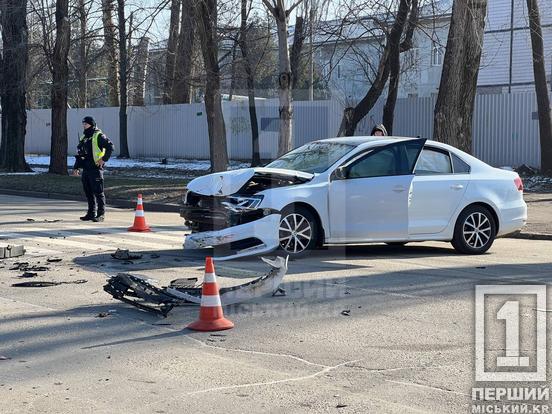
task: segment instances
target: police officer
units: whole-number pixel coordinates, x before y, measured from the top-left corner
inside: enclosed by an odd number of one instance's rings
[[[103,171],[103,167],[111,156],[114,148],[113,143],[105,136],[101,130],[97,128],[94,119],[87,115],[82,121],[84,131],[77,147],[78,152],[73,170],[73,175],[79,176],[79,169],[82,169],[82,181],[83,187],[88,203],[88,210],[86,215],[79,218],[84,221],[103,222],[105,217],[105,201]]]

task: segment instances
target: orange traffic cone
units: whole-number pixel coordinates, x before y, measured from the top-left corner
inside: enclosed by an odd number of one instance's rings
[[[187,328],[198,331],[203,331],[207,332],[224,330],[234,328],[234,323],[224,318],[219,292],[218,283],[217,285],[212,257],[207,257],[206,260],[205,274],[202,289],[202,294],[199,320],[187,326]]]
[[[128,228],[128,231],[133,232],[150,232],[150,227],[146,223],[144,212],[142,199],[142,195],[138,194],[137,204],[133,226]]]

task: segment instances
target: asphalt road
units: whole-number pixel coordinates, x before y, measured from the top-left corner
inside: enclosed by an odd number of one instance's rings
[[[83,203],[5,196],[0,196],[0,243],[24,243],[28,251],[25,257],[0,261],[0,413],[246,413],[470,413],[474,380],[474,288],[482,284],[549,284],[552,280],[552,241],[498,239],[488,254],[481,256],[460,256],[445,243],[422,243],[394,249],[383,245],[329,248],[290,263],[284,286],[288,296],[264,298],[225,309],[225,315],[236,324],[234,329],[216,334],[190,332],[184,327],[197,318],[197,307],[178,308],[166,320],[114,300],[101,289],[107,276],[123,271],[150,276],[164,283],[178,277],[202,276],[202,258],[186,255],[181,249],[183,231],[181,219],[174,213],[146,213],[146,219],[155,231],[149,234],[126,233],[133,220],[133,211],[110,209],[104,224],[82,223],[77,219],[84,211]],[[84,278],[87,283],[38,288],[11,288],[22,272],[10,269],[16,261],[50,267],[35,279],[69,282]],[[220,284],[240,284],[266,268],[255,258],[216,265]],[[143,253],[143,258],[128,265],[109,256],[118,246]],[[545,311],[550,339],[550,311],[522,303],[524,316]],[[62,258],[60,262],[48,263],[47,258]],[[494,352],[504,346],[494,343]]]

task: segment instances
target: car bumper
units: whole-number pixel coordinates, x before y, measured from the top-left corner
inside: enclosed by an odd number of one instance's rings
[[[501,214],[499,231],[497,235],[498,237],[503,236],[514,233],[519,231],[526,225],[527,221],[527,204],[523,201],[520,203],[516,203],[516,205],[512,205],[505,208],[504,207],[500,209]]]
[[[217,256],[216,260],[227,260],[247,256],[266,253],[275,250],[279,244],[279,230],[280,214],[271,214],[254,221],[218,230],[199,232],[186,235],[184,242],[184,249],[197,249],[210,247],[227,246],[233,244],[238,244],[244,241],[253,241],[253,245],[234,250],[223,256]]]

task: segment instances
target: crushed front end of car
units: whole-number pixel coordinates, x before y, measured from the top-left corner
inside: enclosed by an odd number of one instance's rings
[[[225,260],[246,256],[266,253],[277,249],[279,245],[279,237],[280,211],[262,205],[264,195],[260,193],[267,189],[303,183],[313,177],[309,174],[299,174],[259,168],[212,174],[198,178],[189,183],[181,213],[191,233],[185,236],[184,249],[197,249],[211,247],[216,249],[216,259]]]

